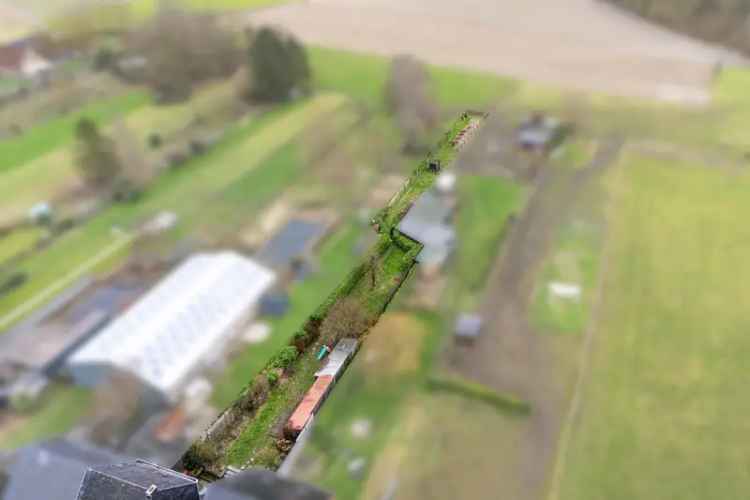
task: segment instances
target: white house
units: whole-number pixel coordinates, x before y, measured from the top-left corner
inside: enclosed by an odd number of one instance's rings
[[[114,367],[130,372],[171,399],[177,398],[189,375],[215,361],[243,324],[254,316],[257,304],[262,296],[275,282],[275,273],[252,260],[233,252],[199,254],[190,257],[129,309],[70,357],[67,364],[68,372],[79,385],[93,386],[106,379]]]

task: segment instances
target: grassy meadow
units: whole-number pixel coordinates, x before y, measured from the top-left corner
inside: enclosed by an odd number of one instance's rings
[[[92,103],[76,111],[44,122],[28,129],[18,138],[0,141],[0,176],[12,169],[53,151],[73,140],[76,123],[83,117],[87,117],[102,125],[106,124],[143,106],[150,100],[146,93],[139,91],[132,91],[117,97],[106,99]]]
[[[560,456],[564,464],[559,494],[551,500],[659,498],[702,499],[708,498],[743,499],[750,484],[746,466],[750,453],[741,438],[749,431],[745,416],[750,409],[750,400],[743,397],[745,361],[750,354],[746,306],[750,301],[750,265],[745,252],[750,230],[743,220],[750,206],[747,195],[750,177],[743,171],[648,158],[632,154],[626,156],[608,180],[612,198],[609,212],[610,240],[607,250],[608,271],[580,418],[574,425],[570,448]]]
[[[91,410],[92,394],[89,390],[76,387],[53,386],[42,399],[38,408],[28,415],[22,415],[17,417],[7,425],[0,428],[0,450],[13,450],[33,442],[59,436],[72,429]]]

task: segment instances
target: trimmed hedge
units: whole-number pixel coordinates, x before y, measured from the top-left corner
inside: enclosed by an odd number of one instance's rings
[[[514,396],[499,393],[481,384],[458,377],[440,377],[434,376],[427,379],[427,389],[434,391],[443,391],[484,402],[491,405],[500,410],[520,415],[527,415],[531,413],[531,406],[528,402],[520,400]]]

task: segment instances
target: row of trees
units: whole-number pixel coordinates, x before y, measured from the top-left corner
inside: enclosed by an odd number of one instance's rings
[[[160,101],[175,102],[189,98],[194,86],[208,80],[228,77],[241,69],[246,75],[241,93],[245,99],[269,102],[284,101],[309,90],[310,72],[306,54],[302,46],[291,36],[266,27],[256,31],[248,29],[242,36],[224,28],[214,16],[172,8],[163,8],[152,22],[131,34],[126,45],[129,53],[144,55],[145,63],[144,80],[153,90]]]
[[[750,0],[607,0],[610,2],[674,29],[736,48],[750,54]]]

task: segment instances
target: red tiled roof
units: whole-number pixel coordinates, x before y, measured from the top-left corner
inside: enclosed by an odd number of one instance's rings
[[[20,71],[26,50],[25,46],[19,45],[12,45],[0,46],[0,68],[9,71]]]

